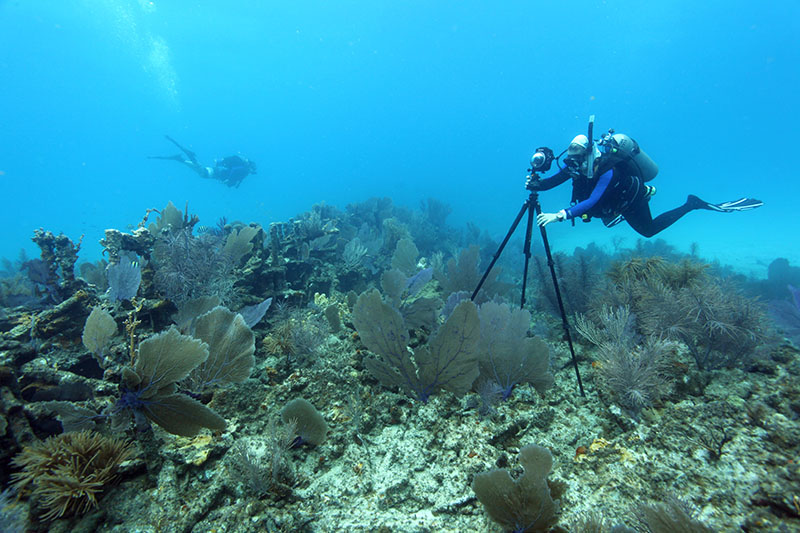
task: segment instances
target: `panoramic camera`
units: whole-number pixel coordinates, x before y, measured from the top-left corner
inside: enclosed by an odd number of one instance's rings
[[[547,147],[539,147],[531,158],[531,172],[545,172],[549,170],[555,158],[553,151]]]

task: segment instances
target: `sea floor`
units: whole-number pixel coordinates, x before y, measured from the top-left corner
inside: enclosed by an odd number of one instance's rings
[[[634,415],[618,405],[601,382],[596,349],[576,341],[576,355],[586,394],[581,396],[559,317],[533,309],[534,330],[549,343],[555,385],[541,394],[528,384],[517,385],[509,399],[484,410],[476,392],[458,396],[444,390],[424,403],[380,384],[364,365],[369,354],[353,325],[351,295],[331,289],[327,295],[314,290],[335,275],[352,280],[354,270],[335,272],[339,263],[316,261],[321,277],[310,276],[305,293],[288,290],[254,329],[256,362],[249,379],[197,397],[228,422],[224,431],[203,430],[194,437],[175,436],[158,427],[131,427],[121,433],[133,444],[134,455],[121,465],[116,483],[100,491],[96,502],[84,514],[52,520],[41,519],[42,497],[23,492],[0,508],[0,531],[143,532],[379,531],[430,532],[500,531],[470,488],[474,475],[499,467],[519,476],[517,457],[520,448],[533,444],[549,449],[555,459],[548,480],[551,493],[560,500],[557,531],[584,531],[577,525],[590,516],[602,516],[607,524],[639,525],[642,506],[678,499],[713,531],[800,531],[800,353],[788,340],[770,335],[754,356],[727,368],[700,372],[685,346],[677,344],[666,375],[671,386],[649,406]],[[3,417],[1,463],[5,489],[19,466],[10,462],[21,448],[62,431],[52,402],[59,401],[106,414],[120,397],[121,368],[131,361],[134,343],[168,327],[175,307],[156,297],[109,306],[121,327],[106,356],[118,362],[102,371],[80,340],[87,314],[102,293],[83,288],[59,306],[43,311],[16,306],[0,313],[0,397]],[[301,397],[313,404],[328,424],[327,438],[316,446],[305,444],[277,450],[280,412],[287,403]],[[262,247],[258,261],[243,261],[238,280],[270,293],[265,274],[286,276],[284,259]],[[754,243],[739,248],[737,267],[746,268],[758,248]],[[340,229],[321,220],[313,228],[338,238]],[[303,276],[313,269],[301,260],[290,260]],[[376,285],[376,271],[357,279],[364,285]],[[92,419],[103,433],[111,431],[102,415]],[[569,245],[564,233],[552,233],[560,248]],[[703,246],[699,253],[723,253],[725,247]],[[22,514],[30,521],[16,531],[14,519]],[[306,332],[303,337],[284,338],[292,328]],[[342,321],[335,326],[327,310],[333,308]],[[600,245],[620,248],[620,241],[606,241]],[[341,257],[339,249],[331,246],[330,257]]]
[[[590,513],[600,514],[611,523],[635,524],[636,511],[643,503],[678,498],[696,509],[697,518],[716,531],[788,531],[800,528],[796,497],[799,480],[800,425],[797,420],[800,366],[796,352],[787,351],[786,360],[753,369],[718,370],[702,378],[710,381],[702,395],[693,396],[688,359],[674,370],[684,374],[674,400],[666,399],[634,419],[596,390],[590,352],[580,365],[587,395],[580,397],[565,348],[560,346],[555,361],[556,385],[541,398],[531,387],[522,386],[490,416],[479,415],[473,395],[458,399],[447,392],[421,404],[377,386],[358,366],[356,345],[348,334],[330,335],[322,348],[327,357],[286,375],[285,361],[271,355],[259,363],[250,381],[215,396],[210,406],[230,422],[222,434],[202,433],[195,438],[176,437],[157,428],[138,444],[137,458],[127,464],[120,483],[105,493],[98,509],[77,520],[61,520],[37,526],[36,530],[117,532],[382,531],[499,531],[476,500],[470,486],[472,475],[504,464],[517,471],[516,454],[520,447],[533,443],[550,449],[555,459],[550,481],[560,485],[561,509],[559,524],[568,529]],[[329,425],[328,439],[319,446],[290,449],[287,459],[294,473],[292,484],[279,491],[260,491],[249,482],[227,452],[238,441],[269,438],[269,418],[287,401],[302,396],[317,406]],[[81,383],[100,388],[104,385],[61,371],[53,372],[53,361],[39,357],[21,366],[21,374],[64,386]],[[729,435],[718,457],[708,443]],[[359,402],[357,421],[353,419],[353,401]]]

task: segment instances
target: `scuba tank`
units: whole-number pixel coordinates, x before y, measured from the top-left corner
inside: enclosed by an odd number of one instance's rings
[[[637,142],[630,137],[624,134],[614,133],[614,129],[610,129],[608,133],[603,135],[600,144],[605,147],[605,153],[616,154],[622,157],[635,167],[640,178],[645,182],[652,180],[658,173],[658,166],[645,152],[641,150]]]

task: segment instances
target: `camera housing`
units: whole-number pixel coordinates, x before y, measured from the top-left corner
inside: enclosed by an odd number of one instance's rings
[[[552,163],[555,159],[554,153],[549,147],[538,147],[531,158],[531,172],[545,172],[550,170]]]

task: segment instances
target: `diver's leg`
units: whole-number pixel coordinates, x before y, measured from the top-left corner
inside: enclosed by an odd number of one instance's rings
[[[193,162],[197,163],[196,153],[184,147],[168,135],[165,135],[165,138],[177,146],[180,150],[184,152],[189,159]]]
[[[657,234],[673,224],[687,213],[698,208],[688,201],[683,205],[662,214],[653,219],[647,199],[643,198],[639,198],[631,208],[624,213],[624,217],[632,228],[643,236],[649,238]]]
[[[176,161],[186,166],[203,178],[211,178],[210,171],[208,168],[201,165],[195,160],[188,160],[182,155],[179,154],[171,156],[148,156],[148,159],[169,160]]]
[[[193,170],[197,174],[202,178],[209,179],[213,177],[213,170],[206,167],[200,164],[195,161],[184,161],[184,164]]]
[[[201,177],[205,179],[218,179],[216,175],[216,168],[207,167],[197,164],[194,168],[195,172]]]
[[[707,202],[694,195],[688,195],[687,200],[683,205],[664,213],[653,219],[646,198],[639,197],[630,208],[623,215],[633,229],[642,235],[649,238],[669,227],[686,214],[694,210],[707,210],[725,213],[752,209],[762,206],[763,202],[750,198],[743,198],[733,201],[714,204]]]

